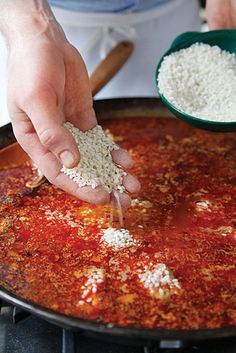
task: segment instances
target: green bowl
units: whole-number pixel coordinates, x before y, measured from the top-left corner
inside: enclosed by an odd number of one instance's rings
[[[236,131],[236,122],[218,122],[200,119],[193,116],[187,114],[181,111],[175,107],[160,93],[158,85],[158,76],[160,67],[164,57],[169,55],[182,49],[190,47],[194,43],[200,42],[208,44],[212,46],[217,45],[222,49],[227,51],[231,53],[236,53],[236,30],[214,30],[216,31],[202,32],[187,32],[180,35],[174,40],[170,48],[162,57],[157,67],[155,76],[156,80],[156,85],[158,93],[160,97],[163,102],[175,116],[199,128],[207,130],[223,132],[229,132]]]

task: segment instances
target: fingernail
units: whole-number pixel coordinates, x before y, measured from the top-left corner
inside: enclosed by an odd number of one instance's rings
[[[70,150],[66,150],[62,152],[61,151],[60,157],[59,155],[61,161],[64,166],[68,168],[72,168],[75,165],[76,161],[75,157],[72,152],[68,151]]]

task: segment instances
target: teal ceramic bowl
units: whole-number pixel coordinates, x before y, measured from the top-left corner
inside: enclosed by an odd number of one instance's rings
[[[158,64],[155,77],[157,90],[160,97],[163,102],[175,116],[199,128],[207,130],[223,132],[229,132],[236,131],[236,122],[218,122],[200,119],[185,113],[173,106],[160,92],[158,86],[158,76],[160,67],[164,57],[169,55],[182,49],[190,47],[193,43],[201,42],[212,46],[217,45],[222,49],[227,51],[231,53],[236,53],[236,30],[215,30],[217,31],[201,32],[187,32],[182,34],[175,39],[172,44],[170,48],[163,56]]]

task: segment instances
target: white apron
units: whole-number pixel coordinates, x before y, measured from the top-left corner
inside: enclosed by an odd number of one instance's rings
[[[117,41],[128,39],[132,40],[135,45],[135,50],[130,59],[115,77],[95,98],[156,96],[155,80],[154,80],[156,64],[162,55],[169,47],[173,39],[179,34],[186,31],[199,31],[201,27],[201,22],[199,16],[199,6],[197,0],[173,0],[158,7],[140,12],[128,13],[84,13],[68,11],[63,9],[53,8],[53,12],[63,28],[69,41],[76,46],[82,55],[90,74],[97,64]],[[9,120],[6,107],[5,98],[5,68],[6,52],[3,48],[3,43],[0,42],[1,57],[0,64],[0,125]]]

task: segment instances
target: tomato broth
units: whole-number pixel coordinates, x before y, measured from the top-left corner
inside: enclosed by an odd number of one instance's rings
[[[102,240],[104,230],[111,226],[110,207],[90,205],[75,198],[47,183],[32,191],[28,190],[25,185],[34,173],[28,165],[0,170],[0,285],[10,291],[29,301],[64,314],[122,326],[175,329],[215,328],[236,325],[236,133],[213,133],[195,129],[175,119],[157,118],[121,119],[106,121],[103,125],[119,145],[130,151],[135,163],[132,173],[137,176],[142,185],[141,194],[133,199],[131,207],[124,212],[124,223],[135,241],[132,246],[114,249]],[[168,275],[160,272],[160,264],[164,265]]]

